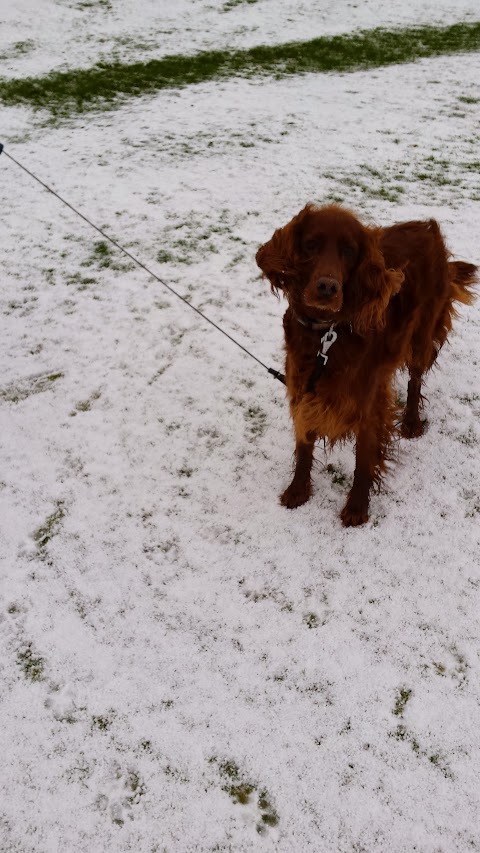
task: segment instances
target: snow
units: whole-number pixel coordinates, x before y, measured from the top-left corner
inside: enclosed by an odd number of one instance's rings
[[[3,449],[0,482],[2,589],[0,851],[66,851],[225,851],[446,853],[480,850],[479,689],[479,303],[463,310],[426,386],[429,431],[418,441],[399,440],[396,466],[374,499],[365,528],[344,530],[338,519],[353,475],[353,448],[318,449],[313,498],[291,513],[277,503],[290,474],[293,437],[282,385],[115,249],[104,249],[100,236],[2,155],[1,160],[2,244],[0,425]],[[282,369],[282,303],[273,299],[254,262],[255,249],[307,202],[341,196],[366,221],[384,223],[430,216],[438,218],[454,256],[479,264],[478,91],[480,56],[471,54],[352,74],[308,75],[280,80],[229,80],[136,99],[111,112],[93,112],[56,125],[25,107],[1,109],[4,148],[98,224],[269,366]],[[474,3],[324,4],[259,1],[220,12],[224,4],[182,3],[164,12],[172,32],[156,53],[279,41],[384,24],[471,20]],[[1,11],[5,51],[24,38],[34,10],[38,24],[31,52],[5,60],[5,77],[91,63],[129,33],[148,41],[158,26],[159,3],[117,4],[115,9],[23,1]],[[405,396],[406,377],[399,377],[399,394]]]
[[[343,33],[356,29],[433,24],[444,26],[459,22],[472,22],[478,19],[478,0],[405,0],[401,5],[368,0],[358,3],[347,0],[275,0],[178,0],[173,4],[167,0],[114,0],[17,0],[9,4],[4,3],[1,12],[3,50],[0,56],[3,77],[43,74],[51,70],[85,67],[114,58],[120,61],[143,61],[167,55],[218,49],[242,49],[264,44],[281,43]]]

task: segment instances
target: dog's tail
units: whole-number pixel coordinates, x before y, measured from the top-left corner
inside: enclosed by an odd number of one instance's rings
[[[453,320],[459,316],[455,303],[471,304],[476,297],[475,286],[478,282],[477,277],[477,266],[461,261],[448,261],[448,282],[449,288],[443,308],[437,320],[434,332],[432,356],[429,367],[433,365],[452,328]]]
[[[462,261],[450,261],[448,264],[450,287],[450,302],[456,301],[467,305],[472,304],[476,296],[475,287],[478,283],[477,273],[479,268],[473,264]]]

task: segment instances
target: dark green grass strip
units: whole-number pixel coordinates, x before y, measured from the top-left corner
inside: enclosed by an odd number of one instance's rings
[[[115,63],[101,63],[92,68],[52,73],[44,77],[20,79],[0,82],[0,99],[5,104],[25,103],[62,114],[99,107],[108,107],[119,98],[150,93],[163,88],[177,87],[238,76],[254,76],[262,74],[281,76],[310,72],[350,71],[409,62],[428,57],[480,50],[480,22],[466,24],[461,23],[442,28],[425,26],[392,30],[378,29],[331,37],[322,37],[306,42],[296,42],[272,46],[264,46],[232,52],[226,50],[205,52],[190,56],[177,55],[160,59],[129,64]]]

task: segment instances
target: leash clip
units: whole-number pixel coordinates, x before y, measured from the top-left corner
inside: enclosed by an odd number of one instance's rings
[[[323,360],[323,366],[327,365],[328,357],[327,352],[337,339],[338,336],[336,331],[334,329],[334,325],[332,324],[329,330],[322,336],[321,341],[322,347],[317,353],[317,359],[322,358]]]

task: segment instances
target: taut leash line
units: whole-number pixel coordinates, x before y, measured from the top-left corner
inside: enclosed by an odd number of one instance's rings
[[[142,262],[121,245],[113,238],[100,228],[70,203],[6,151],[4,145],[0,142],[0,153],[4,153],[6,157],[76,214],[137,265],[141,268],[190,308],[254,360],[269,373],[285,385],[285,378],[282,373],[266,365],[231,335],[225,331],[158,276]]]

